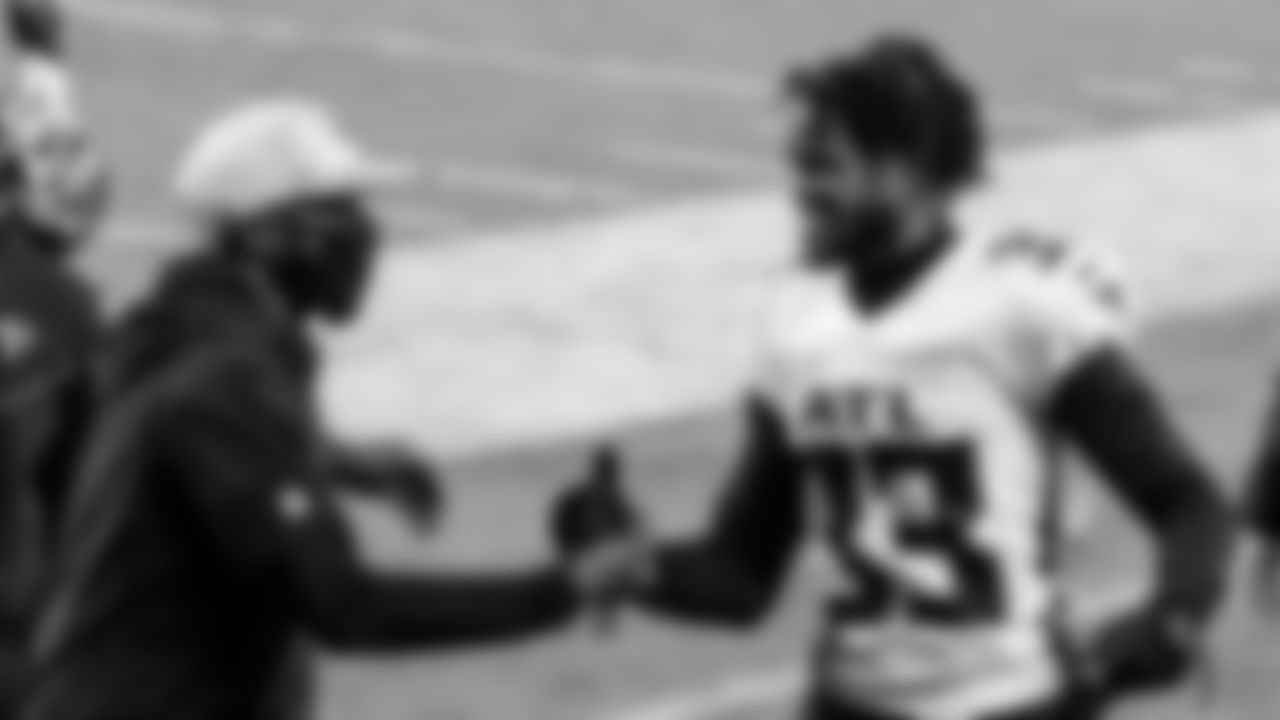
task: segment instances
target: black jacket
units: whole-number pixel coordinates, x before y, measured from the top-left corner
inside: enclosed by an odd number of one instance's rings
[[[247,274],[221,258],[204,258],[179,267],[126,323],[94,374],[97,417],[83,442],[65,505],[56,572],[35,641],[41,670],[23,717],[34,720],[118,717],[257,720],[304,717],[309,712],[312,643],[355,649],[426,648],[504,640],[557,627],[570,616],[575,602],[568,583],[553,567],[499,577],[377,577],[363,568],[318,465],[328,443],[320,431],[315,408],[316,353],[300,326],[277,314]]]
[[[99,325],[93,298],[86,284],[57,256],[41,251],[26,229],[10,222],[0,226],[0,714],[4,714],[24,681],[27,634],[39,601],[39,589],[46,558],[49,523],[47,478],[61,473],[57,466],[65,455],[55,446],[65,427],[74,422],[80,411],[74,401],[75,380],[81,375],[82,363],[96,339]]]

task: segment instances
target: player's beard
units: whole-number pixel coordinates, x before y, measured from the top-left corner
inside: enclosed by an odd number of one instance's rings
[[[808,238],[806,244],[806,260],[809,265],[820,268],[842,267],[847,265],[875,264],[894,255],[900,245],[904,230],[901,216],[894,208],[882,203],[868,203],[855,207],[810,207]]]

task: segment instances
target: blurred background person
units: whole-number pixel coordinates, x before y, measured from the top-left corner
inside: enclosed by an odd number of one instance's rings
[[[95,294],[74,268],[74,259],[100,226],[106,207],[109,186],[105,167],[88,138],[64,59],[65,19],[57,7],[43,0],[12,0],[3,8],[14,61],[0,100],[0,717],[12,717],[16,693],[24,681],[26,646],[46,560],[55,489],[48,479],[63,472],[59,466],[66,457],[57,441],[76,420],[82,408],[79,382],[89,353],[101,330]]]

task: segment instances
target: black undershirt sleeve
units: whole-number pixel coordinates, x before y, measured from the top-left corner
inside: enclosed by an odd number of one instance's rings
[[[701,537],[675,542],[661,549],[656,582],[642,600],[651,611],[673,619],[736,626],[755,624],[769,612],[781,591],[802,536],[803,491],[779,418],[764,402],[753,398],[745,407],[746,437],[723,496],[714,510],[710,527]]]
[[[1206,620],[1216,609],[1224,595],[1233,540],[1233,523],[1225,499],[1202,463],[1176,429],[1171,418],[1142,373],[1121,351],[1105,350],[1082,362],[1061,385],[1050,406],[1051,419],[1068,435],[1123,502],[1133,511],[1156,536],[1158,562],[1154,600],[1160,607],[1186,613],[1196,620]]]
[[[1270,543],[1280,543],[1280,386],[1276,387],[1263,429],[1260,448],[1248,479],[1245,491],[1243,511],[1245,522]]]

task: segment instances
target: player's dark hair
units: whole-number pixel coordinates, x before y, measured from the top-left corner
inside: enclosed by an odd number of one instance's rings
[[[960,190],[982,178],[985,153],[985,139],[977,101],[968,83],[957,75],[931,46],[921,39],[905,35],[885,35],[859,51],[839,55],[812,66],[801,68],[788,78],[787,93],[807,107],[829,119],[871,157],[901,157],[917,165],[935,185],[946,191]]]

